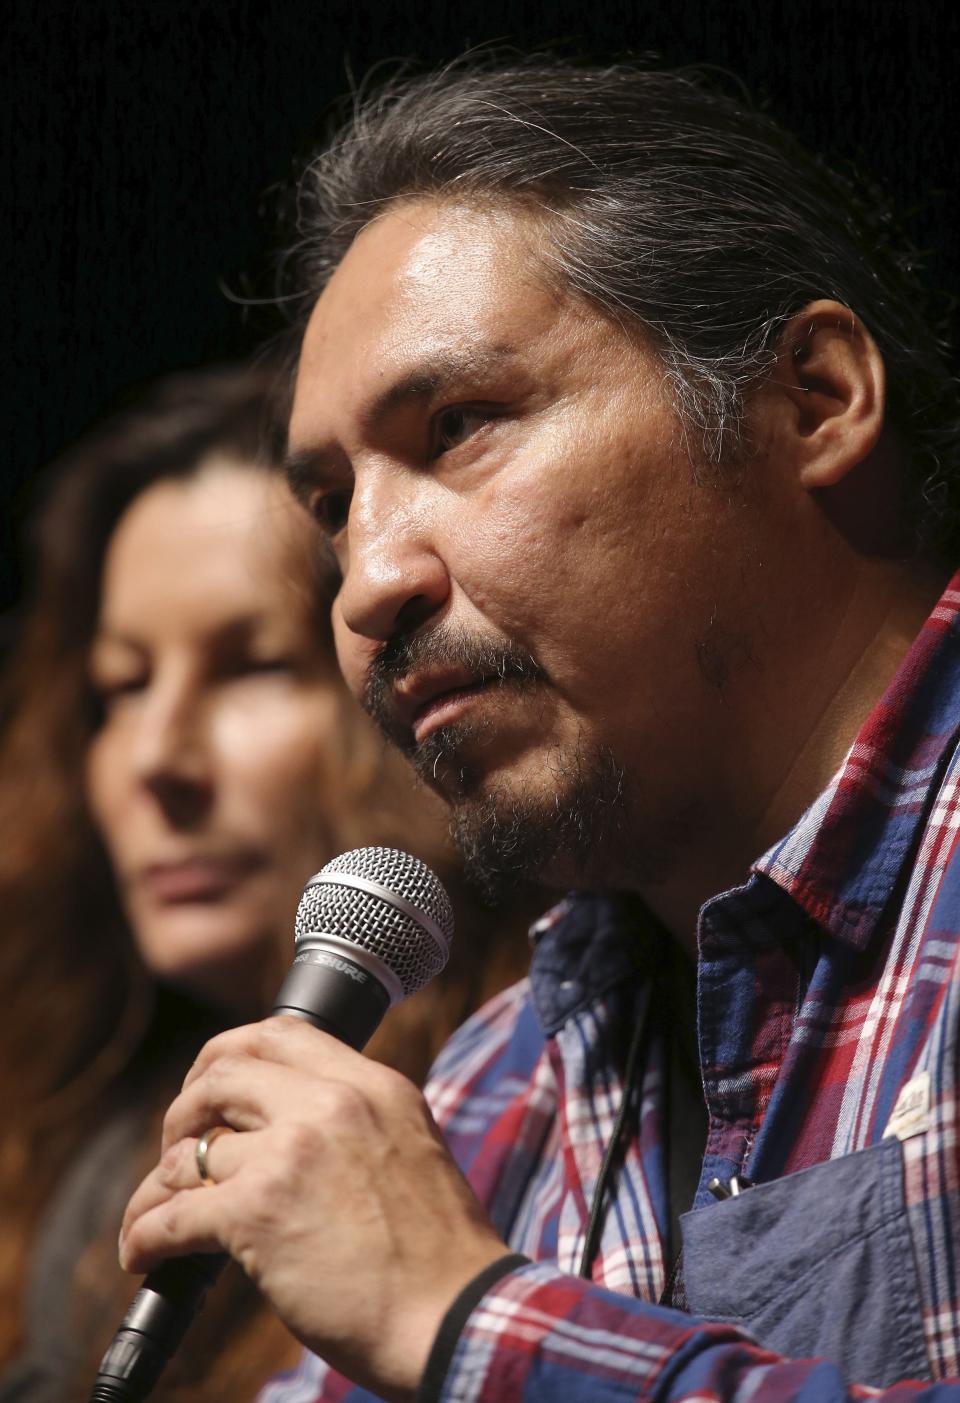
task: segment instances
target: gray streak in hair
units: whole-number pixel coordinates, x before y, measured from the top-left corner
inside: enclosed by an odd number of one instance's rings
[[[711,461],[720,464],[741,436],[745,393],[773,366],[780,328],[805,305],[816,298],[835,298],[864,320],[887,364],[889,416],[905,448],[909,471],[908,502],[920,550],[954,557],[960,528],[960,486],[952,467],[960,442],[955,383],[947,366],[946,346],[916,273],[917,260],[876,191],[832,170],[764,114],[719,90],[695,70],[667,72],[639,66],[579,67],[540,58],[507,66],[475,56],[427,77],[394,82],[357,99],[351,119],[303,172],[297,198],[297,236],[288,261],[303,320],[357,233],[393,202],[424,196],[470,204],[513,202],[544,222],[544,262],[556,278],[628,328],[639,328],[660,354],[680,415]]]

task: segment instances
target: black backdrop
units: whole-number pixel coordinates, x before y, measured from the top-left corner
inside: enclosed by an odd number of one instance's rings
[[[12,0],[4,107],[11,175],[5,323],[11,334],[0,550],[0,611],[17,599],[22,579],[14,542],[38,468],[130,387],[172,368],[245,354],[274,324],[266,313],[243,313],[222,294],[263,263],[262,193],[288,173],[291,155],[329,102],[348,87],[347,68],[360,76],[374,63],[412,55],[428,63],[454,56],[469,44],[503,39],[524,47],[555,42],[604,54],[654,50],[673,62],[710,62],[730,69],[811,143],[867,168],[911,215],[913,236],[931,251],[928,276],[942,289],[960,288],[956,78],[960,9],[950,0],[594,0],[378,2],[371,0],[89,0]]]

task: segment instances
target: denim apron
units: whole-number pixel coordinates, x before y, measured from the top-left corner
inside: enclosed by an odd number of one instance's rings
[[[884,1387],[902,1378],[927,1379],[930,1374],[921,1321],[921,1303],[903,1188],[903,1146],[893,1137],[859,1151],[747,1189],[737,1196],[682,1215],[683,1277],[690,1312],[697,1317],[737,1324],[768,1349],[788,1357],[842,1359],[849,1379]]]

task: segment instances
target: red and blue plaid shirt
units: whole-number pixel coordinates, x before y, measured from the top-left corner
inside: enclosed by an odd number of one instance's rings
[[[672,1403],[899,1398],[960,1399],[960,1155],[958,1149],[960,974],[960,580],[956,576],[830,786],[789,835],[757,863],[746,885],[712,899],[701,911],[697,999],[700,1067],[709,1118],[704,1161],[692,1212],[683,1218],[682,1278],[691,1313],[658,1304],[669,1291],[668,1003],[652,999],[632,1133],[613,1181],[591,1282],[577,1277],[594,1187],[622,1097],[624,1056],[644,983],[657,978],[650,934],[632,901],[588,893],[566,899],[538,927],[530,979],[498,996],[460,1030],[437,1062],[426,1093],[447,1143],[507,1243],[530,1259],[495,1282],[468,1313],[438,1395],[456,1403],[610,1403],[640,1398]],[[259,1403],[359,1403],[368,1396],[307,1354],[297,1371],[266,1386]],[[718,1203],[706,1185],[738,1175],[757,1184]]]

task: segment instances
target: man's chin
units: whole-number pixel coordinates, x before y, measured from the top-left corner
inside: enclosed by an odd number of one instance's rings
[[[419,748],[414,760],[419,774],[451,807],[451,833],[464,862],[466,876],[492,902],[519,886],[530,884],[559,888],[598,884],[629,860],[630,838],[623,770],[609,750],[578,747],[572,757],[556,752],[530,776],[512,776],[508,766],[465,760],[467,754],[483,758],[483,749],[452,744],[454,737],[448,734],[441,745]]]
[[[406,747],[406,753],[420,779],[451,806],[482,801],[485,795],[501,788],[496,776],[520,763],[522,754],[509,751],[502,736],[487,722],[474,720],[437,727],[422,742]]]

